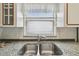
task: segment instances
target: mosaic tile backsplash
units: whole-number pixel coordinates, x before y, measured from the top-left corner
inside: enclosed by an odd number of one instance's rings
[[[37,37],[24,37],[24,35],[23,28],[21,27],[17,27],[19,28],[15,27],[12,28],[6,27],[2,28],[0,28],[0,39],[32,39],[30,38],[35,39]],[[47,39],[76,39],[76,28],[71,28],[73,27],[69,28],[67,27],[63,28],[65,27],[59,27],[61,28],[57,28],[57,36],[55,37],[47,37]]]

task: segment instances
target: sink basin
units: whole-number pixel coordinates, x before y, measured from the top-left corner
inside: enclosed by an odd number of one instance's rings
[[[35,55],[39,56],[37,55],[42,56],[49,56],[58,55],[62,55],[63,54],[59,47],[52,43],[38,43],[40,44],[28,43],[30,44],[25,44],[21,50],[20,51],[19,55],[30,56],[37,56]]]
[[[33,44],[32,43],[28,44],[25,44],[21,50],[20,51],[19,55],[29,56],[33,56],[37,55],[37,44]]]
[[[40,50],[40,55],[43,56],[47,56],[58,55],[62,55],[63,53],[62,52],[55,44],[51,43],[41,43],[39,46],[40,48],[39,52]]]
[[[54,55],[62,55],[63,53],[61,49],[56,45],[54,45]]]

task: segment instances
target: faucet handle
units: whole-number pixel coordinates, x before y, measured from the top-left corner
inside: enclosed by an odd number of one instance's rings
[[[46,36],[44,35],[42,35],[41,38],[46,38]]]

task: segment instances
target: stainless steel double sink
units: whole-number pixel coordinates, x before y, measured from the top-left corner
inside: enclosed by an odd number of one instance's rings
[[[22,52],[18,55],[31,56],[35,56],[39,54],[41,56],[49,56],[58,55],[62,55],[63,53],[59,47],[52,43],[39,43],[41,44],[33,43],[28,43],[30,44],[25,44],[20,51]]]

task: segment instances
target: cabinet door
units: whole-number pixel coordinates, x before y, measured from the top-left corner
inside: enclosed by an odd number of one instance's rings
[[[70,3],[68,4],[67,5],[67,25],[79,25],[79,3]]]
[[[0,28],[2,24],[2,14],[1,16],[2,12],[1,9],[2,11],[1,7],[2,9],[2,3],[0,3]]]
[[[14,3],[2,3],[2,24],[3,28],[5,26],[14,26],[15,25],[14,16]]]

